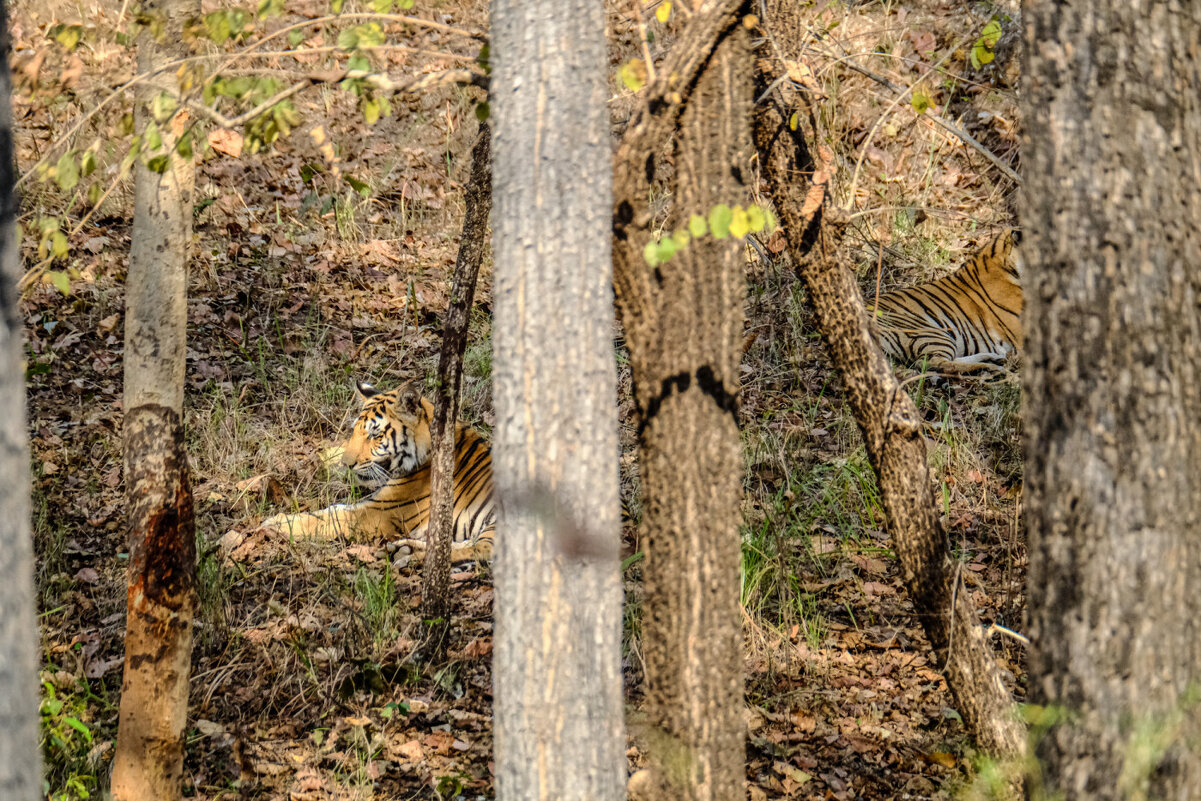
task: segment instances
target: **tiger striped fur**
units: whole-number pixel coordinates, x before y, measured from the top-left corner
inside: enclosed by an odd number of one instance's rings
[[[432,403],[408,386],[384,392],[360,381],[356,387],[363,407],[344,446],[342,463],[353,470],[357,480],[374,492],[355,504],[336,504],[316,512],[273,516],[262,525],[298,536],[326,539],[345,537],[378,541],[401,537],[396,543],[409,549],[418,563],[424,556],[430,511],[430,466]],[[456,427],[452,562],[491,559],[496,515],[489,443],[475,430],[461,425]]]
[[[882,295],[876,300],[881,348],[896,361],[914,365],[925,359],[929,371],[942,374],[958,374],[1003,368],[1007,356],[1020,348],[1022,340],[1021,322],[1022,296],[1015,250],[1021,234],[1011,228],[995,236],[962,267],[941,279]]]

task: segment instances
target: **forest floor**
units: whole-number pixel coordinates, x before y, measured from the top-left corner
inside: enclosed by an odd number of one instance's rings
[[[458,237],[479,92],[455,87],[393,97],[389,115],[368,126],[350,93],[324,85],[297,96],[298,128],[258,155],[217,136],[198,169],[190,297],[186,416],[198,526],[200,603],[185,764],[186,796],[201,799],[490,799],[492,586],[486,566],[456,573],[453,640],[445,663],[417,662],[419,578],[411,569],[392,567],[380,544],[307,544],[257,530],[261,519],[284,508],[318,508],[355,490],[324,458],[354,417],[353,379],[388,387],[412,378],[431,380]],[[750,799],[877,799],[980,797],[980,764],[902,585],[870,466],[779,237],[766,241],[770,262],[747,250],[748,339],[740,415],[746,460],[742,565]],[[22,224],[36,232],[39,218],[61,217],[71,251],[54,267],[70,282],[66,295],[50,281],[34,284],[24,297],[39,601],[42,625],[44,754],[53,798],[93,798],[110,770],[121,678],[126,554],[121,458],[123,290],[133,190],[120,183],[88,220],[81,187],[67,192],[34,177],[24,188]],[[780,51],[808,95],[839,169],[832,200],[855,211],[845,262],[861,277],[866,294],[946,273],[993,230],[1012,221],[1013,186],[977,152],[929,121],[936,114],[955,122],[1007,163],[1017,159],[1015,22],[994,5],[925,1],[912,3],[819,4],[797,9]],[[1020,629],[1026,597],[1018,390],[1014,380],[985,384],[968,380],[937,387],[916,379],[907,384],[924,415],[936,494],[981,621]],[[14,5],[16,152],[24,172],[45,155],[55,165],[70,126],[134,71],[131,50],[110,34],[128,23],[121,3],[65,4]],[[375,65],[397,78],[472,62],[479,45],[440,32],[385,29],[411,49],[381,50]],[[463,417],[486,433],[491,430],[490,266],[485,264],[466,362]],[[641,762],[638,535],[627,531],[625,660],[631,768]],[[98,176],[109,187],[119,164],[121,100],[85,123],[69,148],[101,142]],[[412,13],[467,29],[486,30],[486,3],[419,2]],[[610,3],[613,72],[641,49],[630,5]],[[637,499],[628,369],[619,351],[624,486]],[[993,640],[1017,698],[1024,697],[1024,652],[1011,638]],[[974,68],[971,52],[993,17],[1004,31],[991,63]],[[260,59],[256,66],[322,70],[343,54]],[[70,53],[53,42],[57,23],[83,23],[83,45]],[[614,77],[612,107],[616,134],[636,97]],[[338,26],[313,25],[297,44],[317,48],[337,37]],[[324,12],[321,3],[292,4],[272,28]],[[647,8],[654,57],[672,39]],[[914,91],[899,97],[854,65]],[[22,249],[27,267],[39,262],[35,235]],[[322,142],[336,147],[338,176]]]

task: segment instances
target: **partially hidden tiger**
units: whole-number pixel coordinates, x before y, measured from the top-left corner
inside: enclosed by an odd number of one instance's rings
[[[879,296],[876,305],[881,347],[895,361],[911,365],[924,364],[930,372],[946,375],[957,375],[1002,370],[1008,357],[1022,346],[1021,312],[1023,303],[1016,249],[1021,234],[1012,228],[995,235],[963,266],[943,278]]]
[[[343,448],[342,463],[351,469],[357,481],[373,492],[356,503],[332,505],[318,511],[277,515],[264,521],[262,526],[300,537],[324,539],[345,538],[377,542],[390,541],[411,551],[415,563],[424,559],[430,514],[430,462],[432,442],[430,425],[434,414],[433,405],[410,384],[384,392],[367,383],[357,382],[356,390],[363,407]],[[456,425],[453,492],[454,498],[451,562],[491,559],[496,513],[490,446],[480,433],[462,424]]]

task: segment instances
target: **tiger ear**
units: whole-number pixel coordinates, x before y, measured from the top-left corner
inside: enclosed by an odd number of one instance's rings
[[[411,417],[419,416],[422,409],[420,394],[412,384],[409,384],[400,392],[396,402],[397,409],[402,413]]]
[[[355,381],[355,387],[356,393],[360,399],[364,401],[376,395],[380,394],[380,390],[368,383],[363,381]]]

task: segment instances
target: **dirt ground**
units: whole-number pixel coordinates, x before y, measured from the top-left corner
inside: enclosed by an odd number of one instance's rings
[[[199,166],[190,295],[186,417],[198,524],[200,610],[185,763],[187,797],[202,799],[490,799],[492,587],[487,567],[457,572],[452,644],[445,663],[416,660],[420,578],[375,543],[309,544],[258,531],[258,522],[283,508],[317,508],[355,491],[323,457],[354,417],[353,379],[384,386],[431,375],[463,211],[462,195],[481,92],[450,86],[391,98],[389,113],[369,126],[354,94],[326,84],[296,95],[296,128],[257,154],[217,135]],[[877,799],[978,797],[985,777],[900,581],[874,479],[780,240],[747,251],[748,338],[741,412],[746,461],[742,563],[750,799]],[[132,50],[116,34],[130,27],[130,11],[119,3],[69,4],[56,2],[12,8],[19,167],[33,173],[22,188],[26,267],[40,265],[38,221],[57,217],[70,251],[49,268],[65,277],[33,282],[25,298],[35,529],[43,653],[43,733],[50,794],[57,799],[94,798],[110,770],[121,676],[126,552],[120,440],[123,293],[133,189],[118,173],[129,142],[120,125],[131,100],[113,89],[133,75]],[[782,65],[804,90],[839,166],[833,198],[853,211],[852,249],[837,255],[861,276],[866,293],[927,279],[956,267],[989,232],[1012,221],[1013,185],[979,152],[929,120],[938,115],[970,134],[1001,161],[1017,166],[1015,22],[997,6],[927,1],[798,5],[778,46]],[[925,416],[933,480],[981,621],[1021,629],[1024,603],[1019,397],[1015,381],[934,386],[919,379],[908,384]],[[475,62],[479,42],[441,31],[389,24],[372,66],[398,79]],[[490,265],[485,264],[466,362],[464,417],[486,433],[491,429]],[[636,530],[626,541],[626,672],[631,768],[640,764],[639,554]],[[615,137],[637,97],[616,74],[644,50],[632,4],[610,2]],[[410,13],[464,30],[487,30],[486,3],[419,3]],[[99,167],[70,191],[36,168],[91,147]],[[319,51],[247,60],[254,67],[304,72],[345,63],[346,53]],[[624,487],[637,506],[637,478],[624,355],[620,353]],[[252,30],[239,48],[328,9],[306,1]],[[1018,699],[1024,695],[1024,657],[1012,638],[993,639]],[[350,22],[314,22],[291,47],[326,48]],[[669,47],[679,11],[663,24],[643,8],[652,59]],[[981,32],[995,17],[1001,36],[979,65]],[[69,52],[56,25],[83,23],[81,44]],[[108,193],[94,212],[87,191],[93,183]]]

